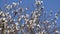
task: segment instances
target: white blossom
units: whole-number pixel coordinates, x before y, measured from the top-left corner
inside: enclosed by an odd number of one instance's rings
[[[57,31],[56,29],[55,33],[59,33],[58,29]]]
[[[9,10],[12,9],[12,5],[8,5],[5,7]]]
[[[28,8],[25,8],[25,10],[28,10]]]
[[[14,23],[17,25],[19,25],[19,23]]]
[[[15,6],[18,4],[15,2],[11,3]]]
[[[37,5],[41,5],[41,1],[36,1],[35,5],[36,4]]]

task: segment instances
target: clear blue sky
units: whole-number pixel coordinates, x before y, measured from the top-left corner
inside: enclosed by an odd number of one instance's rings
[[[51,10],[54,10],[52,11],[57,12],[60,7],[60,0],[41,0],[45,2],[43,4],[45,8],[43,9],[48,12]],[[22,5],[25,9],[25,7],[29,7],[30,8],[29,12],[27,10],[27,13],[29,13],[33,10],[34,10],[34,7],[31,5],[34,4],[34,0],[22,0],[22,2],[21,7]],[[3,9],[4,5],[5,4],[12,4],[13,1],[16,2],[18,2],[18,0],[4,0],[0,0],[0,6],[3,10],[4,8]],[[59,15],[58,23],[60,26],[60,22],[59,24],[60,20],[60,16]]]

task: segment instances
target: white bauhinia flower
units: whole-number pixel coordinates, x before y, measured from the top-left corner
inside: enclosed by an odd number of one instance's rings
[[[23,18],[24,16],[25,15],[20,16]]]
[[[44,34],[43,30],[40,34]]]
[[[39,17],[41,14],[38,14]]]
[[[6,16],[10,13],[8,12],[4,14],[6,14]]]
[[[16,19],[12,20],[15,21],[16,21]]]
[[[3,20],[6,20],[6,18],[3,18]]]
[[[33,22],[34,24],[36,20],[34,18]]]
[[[15,23],[16,26],[20,24],[19,23]]]
[[[5,7],[9,10],[12,9],[12,5],[8,5]]]
[[[12,16],[10,15],[8,17],[10,20]]]
[[[11,12],[14,13],[14,11]]]
[[[36,26],[36,23],[33,23],[33,26]]]
[[[26,17],[29,17],[28,13],[27,15],[26,13]]]
[[[43,3],[43,1],[40,2]]]
[[[18,21],[21,21],[21,18],[19,18]]]
[[[57,31],[56,29],[55,33],[59,33],[58,29]]]
[[[8,14],[9,14],[9,12],[5,13]]]
[[[38,27],[41,27],[39,26],[41,25],[37,24]]]
[[[55,22],[56,23],[57,23],[56,19]]]
[[[6,8],[9,9],[10,5],[7,5]]]
[[[55,18],[58,19],[58,14],[55,14]]]
[[[9,26],[6,27],[9,28]]]
[[[15,6],[18,4],[15,2],[11,3]]]
[[[25,10],[28,10],[28,8],[25,8]]]
[[[2,14],[3,18],[5,15],[3,12]]]
[[[5,20],[5,23],[9,21]]]
[[[40,7],[44,9],[44,6]]]
[[[3,12],[2,10],[0,13],[0,16]]]
[[[31,27],[34,28],[34,26]]]
[[[16,30],[19,30],[17,26],[16,25]]]
[[[48,25],[48,29],[49,28],[52,26]]]
[[[30,22],[31,25],[33,21],[33,20],[28,21]]]
[[[37,0],[35,4],[37,5],[41,5],[41,1]]]
[[[29,27],[29,25],[26,26]]]
[[[19,2],[13,2],[12,5],[13,8],[18,6],[19,4]]]
[[[35,15],[35,19],[36,18],[39,16]]]
[[[8,34],[10,32],[8,29]]]
[[[30,20],[28,19],[26,19],[26,22]]]

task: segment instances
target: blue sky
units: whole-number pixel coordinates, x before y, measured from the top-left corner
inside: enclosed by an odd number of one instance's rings
[[[44,5],[44,9],[45,11],[49,12],[50,10],[53,10],[55,14],[58,11],[58,9],[60,9],[60,0],[41,0],[44,2],[43,4]],[[24,7],[24,8],[29,7],[30,9],[29,9],[29,12],[27,10],[26,13],[29,13],[29,15],[32,10],[34,10],[33,4],[34,4],[34,0],[22,0],[22,4],[20,4],[20,6]],[[4,4],[12,4],[12,2],[18,2],[18,0],[0,0],[0,6],[2,9],[4,9],[3,7],[4,7]],[[58,19],[58,25],[60,25],[59,21],[60,22],[60,18]],[[60,16],[59,17],[60,17]]]

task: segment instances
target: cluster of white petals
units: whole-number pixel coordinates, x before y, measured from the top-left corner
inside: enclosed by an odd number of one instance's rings
[[[24,13],[30,9],[27,7],[24,9],[23,7],[19,7],[20,3],[18,1],[17,3],[15,2],[11,3],[13,4],[6,5],[6,10],[7,8],[6,12],[2,11],[4,10],[0,11],[0,28],[1,34],[22,34],[20,33],[25,34],[58,34],[59,33],[60,34],[58,30],[53,30],[57,28],[56,27],[57,23],[56,25],[58,17],[59,16],[58,13],[55,13],[54,18],[51,18],[53,12],[51,11],[50,10],[50,14],[49,14],[43,10],[44,8],[44,6],[42,6],[43,1],[37,0],[35,0],[35,5],[37,6],[35,10],[31,11],[33,12],[29,14],[30,13]],[[48,15],[49,16],[46,15],[47,13]],[[52,33],[49,32],[54,32]],[[17,7],[18,7],[18,8],[17,9]]]

